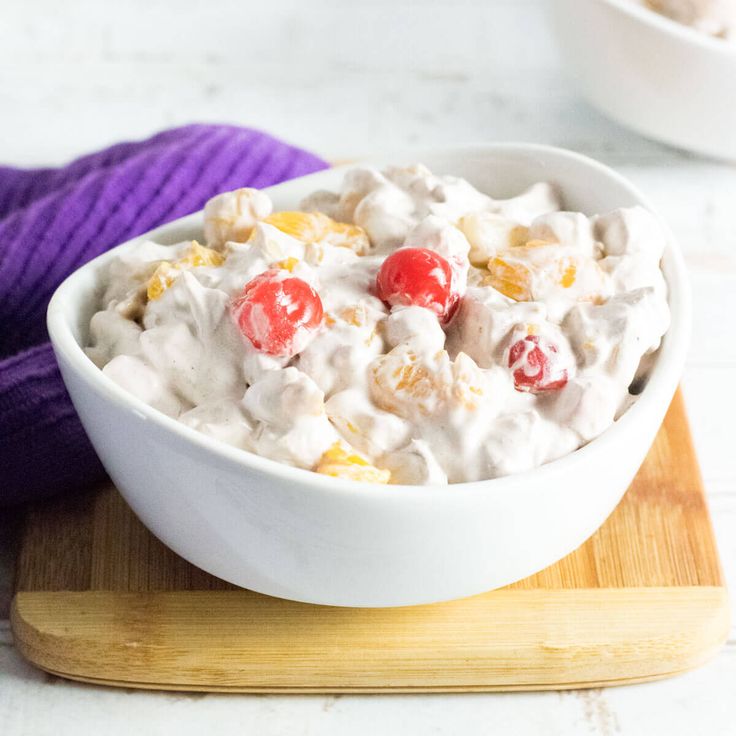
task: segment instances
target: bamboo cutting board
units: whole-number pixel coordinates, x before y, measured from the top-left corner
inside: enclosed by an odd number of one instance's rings
[[[201,571],[176,556],[145,530],[113,487],[31,513],[22,548],[11,620],[16,643],[25,658],[51,673],[79,680],[128,687],[245,692],[445,692],[569,688],[621,684],[665,677],[699,665],[716,652],[726,638],[729,624],[728,604],[699,473],[681,397],[678,392],[647,459],[621,504],[601,529],[579,549],[555,565],[505,589],[449,603],[398,609],[345,609],[288,602],[238,589]]]

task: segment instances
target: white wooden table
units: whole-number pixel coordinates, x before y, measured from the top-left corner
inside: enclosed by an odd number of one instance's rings
[[[734,445],[736,354],[736,169],[666,148],[617,127],[583,103],[566,80],[548,31],[543,0],[461,0],[453,3],[410,0],[243,1],[136,0],[115,4],[94,1],[6,0],[0,30],[0,161],[24,166],[56,163],[119,139],[141,137],[163,127],[194,121],[223,121],[261,127],[334,159],[390,147],[485,140],[528,140],[567,146],[612,164],[646,191],[674,229],[688,258],[695,295],[695,331],[683,383],[727,577],[736,590],[736,449]],[[698,671],[658,683],[599,691],[490,695],[293,697],[166,694],[112,690],[70,683],[44,675],[23,662],[14,649],[6,620],[17,526],[14,514],[0,519],[0,733],[6,736],[91,733],[99,728],[107,734],[295,733],[304,734],[565,734],[736,734],[736,634],[716,659]]]

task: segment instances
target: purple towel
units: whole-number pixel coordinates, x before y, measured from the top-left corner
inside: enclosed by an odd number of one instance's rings
[[[263,187],[324,168],[327,164],[318,158],[258,131],[228,126],[193,125],[163,132],[143,142],[119,144],[82,158],[62,168],[26,170],[0,166],[0,507],[90,485],[105,474],[82,428],[62,382],[45,330],[45,313],[51,295],[63,279],[82,264],[114,246],[159,225],[199,209],[216,193],[244,186]]]

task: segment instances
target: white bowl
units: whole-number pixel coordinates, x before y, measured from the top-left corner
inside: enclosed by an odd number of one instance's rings
[[[611,118],[645,135],[673,145],[718,158],[736,161],[736,43],[713,38],[669,19],[630,0],[554,0],[551,6],[553,23],[563,58],[587,99]]]
[[[683,369],[690,327],[690,295],[682,257],[672,241],[664,253],[663,268],[669,286],[673,325],[664,340],[648,384],[633,407],[599,437],[572,454],[534,470],[499,479],[440,487],[370,485],[346,482],[288,466],[220,443],[175,421],[138,400],[107,378],[83,353],[90,318],[98,305],[100,269],[122,252],[132,250],[145,238],[170,243],[201,235],[202,217],[198,212],[120,246],[80,268],[59,287],[48,309],[48,328],[64,380],[88,434],[114,482],[138,516],[172,550],[204,570],[243,587],[274,596],[322,604],[377,607],[427,603],[465,596],[499,587],[532,574],[571,552],[598,528],[619,501],[639,467],[661,423]],[[627,181],[603,165],[574,153],[545,146],[504,144],[426,151],[390,158],[394,162],[422,161],[437,172],[459,174],[496,197],[511,196],[537,180],[553,181],[562,188],[566,207],[591,214],[623,206],[648,203]],[[345,167],[301,178],[269,189],[276,208],[293,208],[303,195],[317,188],[338,186]]]

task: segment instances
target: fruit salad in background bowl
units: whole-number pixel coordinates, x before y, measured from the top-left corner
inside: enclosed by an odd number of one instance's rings
[[[550,5],[552,25],[558,40],[559,49],[571,75],[588,101],[608,116],[642,134],[665,143],[719,159],[736,161],[736,32],[736,0],[554,0]]]
[[[736,41],[736,0],[633,0],[644,7],[654,11],[676,22],[692,28],[701,33],[728,41]]]
[[[49,329],[65,380],[89,434],[117,486],[145,523],[176,552],[213,574],[263,593],[318,603],[379,606],[430,602],[481,592],[529,575],[574,549],[602,522],[620,498],[641,463],[670,401],[684,361],[689,325],[688,290],[680,257],[669,233],[638,192],[613,172],[576,154],[539,146],[503,145],[429,151],[391,159],[390,165],[364,165],[325,172],[262,191],[244,189],[218,195],[199,213],[124,245],[82,268],[60,287],[49,308]]]

